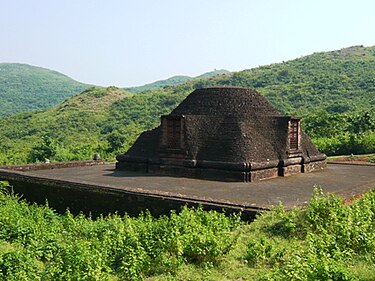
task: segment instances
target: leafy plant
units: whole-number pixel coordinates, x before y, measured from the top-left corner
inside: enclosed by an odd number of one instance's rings
[[[245,256],[245,260],[247,261],[250,266],[254,266],[260,263],[265,263],[271,266],[275,265],[277,263],[282,262],[285,253],[285,249],[277,249],[274,244],[269,242],[270,238],[261,237],[255,241],[250,241],[247,246],[247,251]]]
[[[83,279],[96,280],[107,280],[117,275],[118,279],[133,280],[142,280],[147,276],[164,273],[175,274],[181,266],[191,263],[200,266],[217,263],[226,255],[236,241],[236,236],[232,233],[240,224],[239,216],[228,217],[216,212],[206,212],[199,208],[193,209],[183,208],[179,214],[173,212],[169,217],[165,216],[155,219],[147,212],[136,218],[114,215],[93,220],[82,215],[74,216],[69,212],[62,216],[55,213],[47,206],[28,205],[25,201],[21,201],[4,187],[0,193],[0,276],[3,280],[79,280]],[[1,243],[5,243],[10,247],[2,248]]]

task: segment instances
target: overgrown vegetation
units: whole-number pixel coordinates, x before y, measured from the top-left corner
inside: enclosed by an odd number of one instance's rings
[[[57,104],[69,97],[80,92],[90,86],[78,82],[58,72],[34,66],[24,64],[8,63],[0,63],[0,116],[6,116],[22,112],[29,112],[44,109]]]
[[[375,111],[364,111],[348,113],[340,113],[330,114],[325,111],[319,111],[306,117],[303,121],[303,126],[305,130],[313,140],[320,150],[329,155],[358,154],[375,153]]]
[[[111,215],[106,218],[102,217],[95,220],[79,215],[75,217],[68,211],[65,215],[58,215],[47,206],[28,205],[25,201],[20,201],[18,197],[7,193],[3,187],[0,194],[0,279],[5,280],[105,280],[117,277],[122,280],[140,280],[144,277],[160,274],[176,274],[180,267],[186,263],[202,266],[214,266],[229,251],[236,240],[236,236],[231,232],[240,225],[239,216],[227,217],[223,214],[215,212],[205,212],[201,208],[193,209],[183,208],[179,214],[172,212],[169,217],[154,218],[147,212],[136,218],[125,216]]]
[[[240,222],[238,215],[229,217],[217,212],[183,208],[178,214],[173,212],[167,217],[154,218],[147,212],[136,218],[116,215],[94,219],[82,215],[74,216],[68,211],[63,215],[57,214],[47,206],[30,205],[9,192],[1,182],[0,204],[0,278],[4,280],[143,280],[230,280],[312,280],[374,280],[375,276],[375,191],[370,192],[350,204],[345,204],[341,198],[333,194],[324,195],[320,189],[316,189],[309,205],[304,209],[285,211],[281,204],[273,210],[259,215],[253,223]]]

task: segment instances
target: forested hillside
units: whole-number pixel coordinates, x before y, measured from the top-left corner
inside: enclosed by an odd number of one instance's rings
[[[56,161],[92,158],[93,153],[99,153],[107,159],[114,159],[115,154],[126,151],[133,143],[141,131],[158,126],[160,119],[160,115],[168,113],[192,91],[197,88],[219,85],[230,85],[254,88],[267,97],[280,113],[298,115],[305,117],[303,125],[320,149],[331,155],[345,153],[375,153],[375,47],[366,48],[358,46],[337,51],[315,54],[291,61],[233,73],[223,74],[209,78],[199,78],[174,86],[167,86],[134,95],[117,88],[92,88],[77,96],[73,97],[56,107],[37,113],[27,113],[0,119],[0,163],[16,163],[33,162],[45,158]]]
[[[351,112],[357,110],[371,110],[375,105],[375,47],[367,47],[358,46],[335,51],[315,54],[294,60],[228,74],[225,78],[219,77],[204,81],[194,86],[202,86],[215,84],[220,85],[234,85],[255,88],[263,94],[283,113],[294,113],[304,116],[318,109],[323,109],[331,113]]]
[[[166,86],[172,86],[180,84],[196,79],[205,78],[209,78],[218,75],[222,74],[229,73],[229,71],[222,69],[220,70],[216,70],[202,74],[202,75],[195,77],[186,76],[182,75],[174,76],[164,80],[161,80],[151,83],[136,87],[125,88],[125,91],[126,90],[133,93],[138,93],[150,90],[153,90],[165,87]]]
[[[0,163],[20,163],[42,161],[47,157],[55,161],[87,159],[91,159],[93,151],[104,151],[108,150],[107,141],[102,139],[102,135],[108,121],[111,107],[115,102],[131,95],[123,90],[112,87],[107,88],[90,88],[78,95],[70,98],[65,101],[58,106],[36,113],[24,113],[0,119],[0,126],[2,129],[0,133]]]
[[[82,91],[90,86],[78,82],[60,73],[47,69],[24,64],[6,63],[0,63],[0,116],[5,116],[17,113],[44,109],[57,104],[69,97]]]

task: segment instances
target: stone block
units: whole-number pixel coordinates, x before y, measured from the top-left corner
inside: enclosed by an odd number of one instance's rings
[[[324,161],[318,161],[307,163],[303,165],[303,172],[310,172],[324,170],[322,169],[326,168],[327,164],[326,160],[322,160]]]
[[[258,170],[252,171],[250,172],[249,181],[252,182],[267,179],[278,177],[278,168],[270,168],[268,169]]]
[[[280,176],[289,176],[295,174],[301,173],[302,171],[302,165],[298,164],[294,165],[292,165],[284,167],[283,166],[280,170],[281,173]]]

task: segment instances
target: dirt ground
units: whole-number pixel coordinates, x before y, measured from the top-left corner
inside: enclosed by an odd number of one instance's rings
[[[368,165],[375,166],[375,154],[370,154],[372,155],[356,155],[344,156],[334,157],[330,157],[327,159],[329,163],[344,163],[351,164]]]

